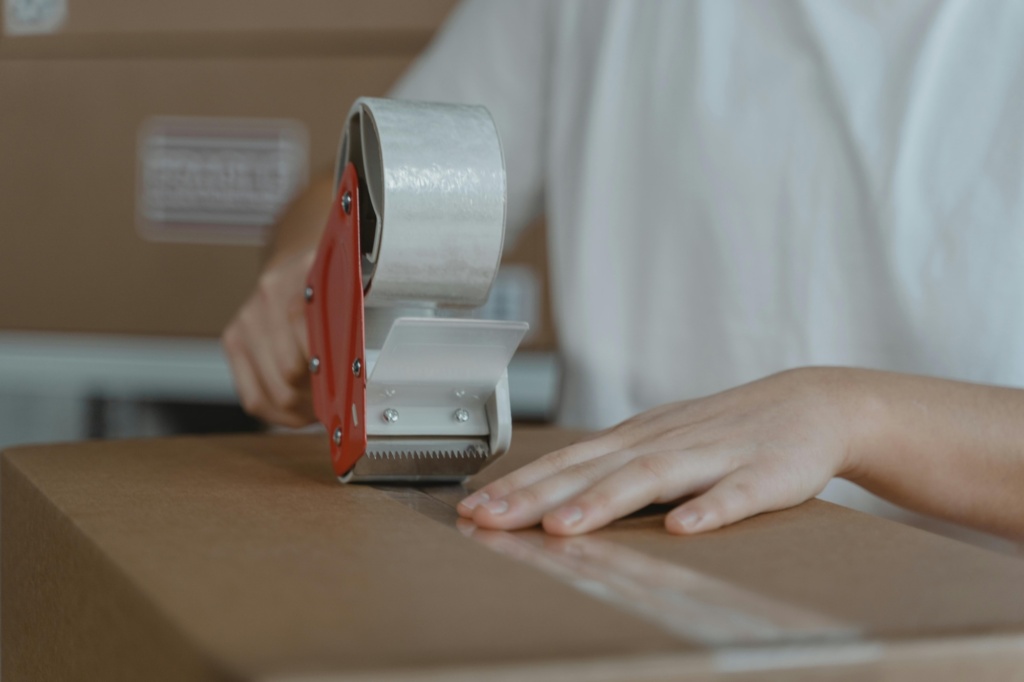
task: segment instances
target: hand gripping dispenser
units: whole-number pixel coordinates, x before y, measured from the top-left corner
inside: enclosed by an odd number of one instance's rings
[[[439,306],[469,307],[484,304],[498,267],[503,244],[506,197],[504,164],[496,128],[485,108],[364,98],[353,105],[341,140],[334,202],[305,290],[315,414],[328,430],[334,471],[342,482],[460,481],[509,448],[511,433],[507,365],[528,327],[526,323],[437,316]]]

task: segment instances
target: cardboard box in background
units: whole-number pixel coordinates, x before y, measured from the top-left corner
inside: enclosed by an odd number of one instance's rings
[[[143,129],[156,117],[223,122],[227,136],[231,127],[266,121],[287,121],[306,133],[308,144],[307,168],[327,170],[332,165],[339,128],[352,98],[364,92],[382,93],[408,62],[404,57],[291,58],[287,59],[31,59],[0,62],[0,91],[11,95],[0,99],[0,124],[6,144],[0,163],[0,222],[4,230],[4,248],[0,250],[0,324],[7,329],[138,334],[216,336],[253,286],[262,251],[250,238],[237,244],[201,243],[151,241],[144,237],[137,224],[136,210],[139,144]]]
[[[449,0],[334,1],[204,0],[170,3],[147,0],[5,0],[0,43],[0,132],[0,330],[216,337],[251,290],[259,269],[265,229],[286,200],[310,175],[328,172],[333,165],[341,125],[352,101],[360,95],[383,95],[429,39],[455,1]],[[543,236],[535,233],[521,241],[511,259],[534,269],[543,261]],[[546,296],[539,292],[534,324],[531,346],[551,347]],[[521,295],[514,285],[508,301]]]

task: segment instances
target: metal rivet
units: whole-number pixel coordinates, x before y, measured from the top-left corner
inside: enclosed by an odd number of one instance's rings
[[[332,437],[333,443],[336,445],[340,445],[342,441],[343,432],[341,427],[337,427],[334,431]]]
[[[470,417],[469,412],[463,408],[456,409],[453,414],[453,417],[457,422],[464,423],[468,421]]]
[[[309,369],[310,373],[315,374],[319,372],[320,366],[320,359],[314,355],[309,362]]]
[[[351,192],[345,192],[342,198],[342,207],[345,213],[350,215],[352,202]]]
[[[306,302],[310,302],[313,300],[314,292],[313,287],[307,286],[304,291],[304,297]]]
[[[400,416],[397,410],[393,408],[388,408],[383,411],[382,416],[383,420],[388,423],[396,423],[399,419]]]
[[[352,368],[353,375],[357,377],[361,374],[362,365],[361,361],[358,357],[353,363]]]

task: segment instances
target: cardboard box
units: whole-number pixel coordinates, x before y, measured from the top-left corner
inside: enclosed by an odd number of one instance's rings
[[[4,454],[0,476],[2,508],[2,666],[8,680],[615,680],[1020,680],[1024,665],[1024,562],[821,502],[758,517],[708,535],[682,539],[663,532],[659,510],[649,510],[585,537],[563,540],[532,531],[499,534],[453,526],[458,489],[342,487],[331,475],[324,437],[265,436],[84,443],[16,449]],[[574,433],[519,430],[512,452],[483,475],[493,476],[574,438]]]
[[[252,288],[262,263],[262,243],[273,218],[310,176],[332,172],[340,129],[352,100],[361,95],[383,95],[429,39],[456,0],[297,0],[193,0],[171,3],[154,0],[6,0],[0,22],[0,222],[5,235],[0,253],[0,330],[217,337]],[[533,229],[513,255],[492,304],[497,313],[526,318],[534,325],[526,347],[551,349],[554,341],[545,285],[544,236]]]
[[[307,132],[309,157],[303,170],[329,168],[333,162],[340,126],[352,98],[365,91],[381,93],[406,65],[405,57],[344,57],[288,59],[178,59],[22,60],[0,62],[0,91],[17,95],[0,98],[0,124],[5,143],[0,162],[0,223],[4,229],[4,244],[0,251],[0,326],[9,330],[216,336],[251,290],[262,261],[258,238],[226,243],[216,231],[207,244],[199,234],[189,239],[157,241],[146,237],[137,217],[137,184],[140,138],[154,119],[173,115],[176,120],[213,121],[243,128],[257,121],[295,121]]]
[[[309,175],[331,171],[344,118],[352,101],[360,95],[382,95],[426,43],[455,0],[386,0],[379,2],[316,0],[193,0],[171,3],[148,0],[6,0],[0,39],[0,273],[0,330],[62,331],[156,335],[217,336],[254,285],[261,262],[260,240],[275,214]]]

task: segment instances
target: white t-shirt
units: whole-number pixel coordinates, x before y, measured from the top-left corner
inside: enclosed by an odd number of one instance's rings
[[[509,230],[514,232],[542,212],[547,215],[555,316],[567,365],[562,424],[600,428],[666,401],[705,395],[788,368],[817,364],[853,365],[1024,387],[1024,2],[961,0],[781,0],[471,1],[458,9],[430,48],[392,93],[399,97],[484,104],[491,110],[503,139],[509,185]]]

